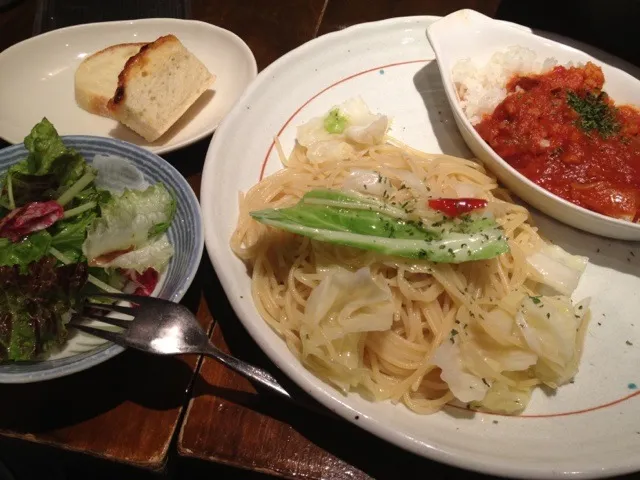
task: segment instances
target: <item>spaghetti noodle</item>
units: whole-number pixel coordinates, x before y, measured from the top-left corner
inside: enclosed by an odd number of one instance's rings
[[[239,221],[230,243],[234,253],[250,266],[253,298],[259,314],[276,331],[305,366],[321,378],[344,391],[354,390],[371,399],[401,402],[418,413],[433,413],[455,399],[494,411],[517,413],[527,405],[532,388],[543,383],[554,388],[570,380],[577,370],[587,323],[583,304],[574,307],[566,295],[545,296],[550,284],[536,267],[535,257],[562,264],[566,251],[549,253],[551,247],[530,223],[527,209],[512,202],[509,196],[477,162],[444,155],[423,153],[387,137],[383,143],[354,149],[348,159],[309,160],[305,148],[297,144],[282,170],[262,180],[240,198]],[[353,176],[374,171],[384,189],[383,199],[394,205],[414,205],[416,214],[427,221],[437,213],[427,207],[427,198],[471,196],[487,200],[487,213],[494,216],[508,238],[510,252],[489,260],[452,264],[387,256],[374,252],[321,242],[260,224],[250,217],[250,212],[266,208],[293,207],[306,192],[318,188],[342,189],[353,183]],[[334,333],[359,308],[371,316],[377,315],[371,303],[347,308],[344,303],[354,300],[344,297],[341,309],[328,314],[331,329],[315,331],[308,318],[310,298],[323,285],[343,274],[343,282],[330,297],[311,300],[322,307],[340,295],[357,295],[348,289],[359,282],[357,274],[364,276],[390,296],[392,321],[388,330],[349,330],[342,338]]]

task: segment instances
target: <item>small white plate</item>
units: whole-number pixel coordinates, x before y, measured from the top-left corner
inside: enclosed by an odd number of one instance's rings
[[[11,143],[21,143],[32,127],[45,116],[55,125],[60,135],[94,135],[124,140],[146,148],[157,154],[164,153],[186,146],[211,134],[257,74],[256,61],[249,47],[236,35],[224,29],[200,21],[171,19],[146,19],[140,20],[87,24],[57,30],[26,40],[0,53],[0,136]],[[154,143],[148,143],[141,137],[116,121],[86,112],[76,105],[74,94],[74,75],[78,66],[86,56],[114,44],[152,41],[171,32],[218,77],[216,81],[166,134]]]
[[[566,64],[570,61],[584,63],[591,61],[601,67],[605,76],[605,89],[618,104],[640,105],[640,81],[632,75],[640,76],[640,70],[614,57],[590,48],[592,56],[578,49],[492,19],[472,10],[459,10],[428,27],[428,36],[436,55],[446,94],[454,114],[455,120],[465,141],[474,154],[484,162],[508,188],[525,201],[551,216],[576,228],[607,237],[628,240],[640,240],[640,224],[612,218],[576,205],[555,195],[528,179],[495,153],[480,136],[462,111],[451,76],[452,69],[458,61],[469,57],[480,63],[487,62],[493,53],[515,45],[528,48],[534,51],[542,58],[552,57],[557,59],[559,64]]]
[[[262,178],[282,168],[273,141],[277,134],[286,153],[293,147],[297,126],[351,97],[360,95],[373,111],[392,116],[392,135],[421,150],[463,156],[470,155],[458,130],[448,104],[433,51],[426,37],[426,29],[437,17],[409,17],[361,25],[326,35],[297,48],[262,71],[220,126],[209,149],[204,168],[201,196],[207,250],[222,284],[238,316],[250,334],[280,369],[319,401],[353,423],[408,450],[439,461],[494,474],[527,478],[589,478],[640,470],[640,322],[637,311],[640,286],[640,245],[604,239],[579,231],[538,214],[535,220],[543,234],[572,253],[591,257],[575,298],[590,296],[593,317],[588,331],[584,357],[574,384],[564,385],[554,396],[537,389],[523,416],[509,417],[449,408],[432,415],[419,415],[391,402],[373,403],[355,394],[344,396],[305,369],[282,340],[259,315],[252,300],[251,283],[246,266],[231,252],[229,241],[238,219],[238,191],[246,191]]]

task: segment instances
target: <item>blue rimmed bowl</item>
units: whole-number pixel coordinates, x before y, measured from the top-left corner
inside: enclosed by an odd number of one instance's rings
[[[149,183],[163,182],[175,195],[177,202],[176,216],[167,234],[175,249],[175,253],[164,273],[155,296],[174,301],[180,301],[195,277],[203,253],[204,235],[201,214],[198,201],[191,187],[180,173],[167,162],[158,156],[140,147],[122,141],[99,137],[85,136],[62,136],[63,141],[67,146],[77,149],[90,164],[96,154],[115,155],[128,159],[141,171]],[[84,370],[103,362],[121,353],[124,348],[79,332],[70,332],[70,338],[63,348],[40,361],[0,364],[0,383],[28,383],[56,378]],[[25,158],[28,153],[23,145],[16,145],[0,150],[0,175],[12,165]]]

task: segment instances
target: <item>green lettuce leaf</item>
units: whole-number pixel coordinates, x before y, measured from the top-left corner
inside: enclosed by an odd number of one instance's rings
[[[14,168],[19,169],[23,173],[29,173],[35,175],[43,175],[51,172],[53,163],[55,160],[68,153],[68,149],[64,145],[55,128],[45,117],[41,122],[34,126],[31,132],[24,140],[24,144],[29,152],[28,158],[23,162],[26,163],[26,172],[23,165],[19,164]]]
[[[81,155],[73,149],[65,146],[54,127],[47,119],[43,118],[41,122],[34,126],[31,132],[24,140],[24,144],[29,152],[27,158],[11,167],[0,179],[0,205],[8,209],[12,208],[9,188],[16,206],[21,206],[29,202],[55,198],[70,187],[88,172],[92,170]]]
[[[112,195],[109,191],[105,190],[99,190],[92,186],[76,194],[74,201],[76,206],[82,204],[92,201],[96,201],[99,205],[103,205],[108,203],[111,199]],[[99,212],[99,209],[95,211]]]
[[[11,181],[11,187],[15,206],[19,207],[31,202],[38,201],[45,201],[54,199],[55,190],[58,186],[57,178],[52,174],[42,175],[34,175],[15,172],[6,177]],[[10,208],[8,194],[0,197],[0,200],[5,208]]]
[[[83,253],[90,262],[101,256],[111,252],[136,250],[147,244],[149,240],[163,233],[169,228],[176,211],[176,203],[174,198],[163,184],[158,183],[142,191],[125,190],[121,196],[111,196],[108,201],[100,204],[101,213],[99,218],[94,221],[88,232],[87,238],[83,245]]]
[[[72,149],[68,149],[68,152],[54,161],[51,170],[58,180],[60,186],[58,192],[60,193],[80,179],[83,175],[89,171],[93,171],[92,168],[79,153]]]
[[[95,277],[105,283],[118,290],[123,290],[128,280],[125,276],[120,273],[117,269],[104,268],[98,267],[89,267],[89,274]],[[87,284],[86,290],[89,290],[104,293],[102,290],[90,284]],[[112,302],[112,300],[106,299],[107,302]],[[97,301],[97,299],[92,299],[92,301]]]
[[[51,242],[51,246],[55,248],[74,263],[80,261],[83,257],[82,247],[87,235],[87,231],[89,227],[98,216],[95,212],[91,211],[85,214],[65,220],[60,221],[53,226],[50,230],[52,235]]]
[[[36,354],[36,334],[34,326],[31,322],[29,316],[26,312],[15,310],[12,322],[11,336],[7,347],[8,360],[21,361],[25,361],[33,359]]]
[[[0,292],[0,345],[3,347],[0,351],[0,360],[4,357],[19,360],[27,360],[31,358],[35,355],[36,338],[35,337],[35,329],[29,320],[29,316],[25,309],[23,298],[9,292],[5,286]]]
[[[118,256],[102,266],[109,268],[118,268],[126,270],[132,269],[141,274],[145,272],[148,268],[152,268],[158,272],[162,272],[164,270],[174,253],[174,249],[168,239],[167,235],[161,235],[140,248]]]
[[[0,238],[0,267],[17,265],[21,267],[25,267],[29,264],[44,257],[48,252],[51,245],[51,236],[47,231],[43,230],[35,233],[25,238],[21,242],[12,243],[8,238]]]
[[[30,264],[21,272],[13,267],[0,267],[0,337],[0,360],[22,361],[34,359],[53,348],[62,344],[66,340],[65,314],[77,306],[81,300],[83,288],[87,280],[87,264],[78,264],[58,266],[55,257],[44,257]]]

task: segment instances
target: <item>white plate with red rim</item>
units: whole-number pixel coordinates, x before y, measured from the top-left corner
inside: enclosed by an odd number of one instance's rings
[[[427,151],[470,157],[453,118],[426,30],[438,17],[407,17],[360,25],[320,37],[292,51],[263,71],[221,124],[208,151],[201,188],[206,247],[223,286],[241,322],[264,351],[282,371],[323,404],[355,424],[403,448],[441,462],[488,473],[523,478],[596,477],[640,470],[640,371],[640,322],[637,318],[637,293],[640,289],[640,247],[634,243],[611,241],[575,230],[552,219],[535,214],[542,233],[571,252],[592,258],[576,293],[576,299],[591,296],[593,317],[586,340],[586,351],[574,383],[561,387],[554,397],[537,390],[523,416],[511,417],[463,411],[451,406],[433,415],[422,416],[388,402],[372,403],[355,394],[344,396],[303,368],[281,339],[262,319],[254,307],[246,267],[233,253],[228,244],[237,220],[237,194],[252,187],[262,177],[282,168],[273,144],[273,137],[278,134],[286,153],[294,146],[296,126],[359,94],[373,111],[392,116],[391,134],[414,147]]]
[[[461,10],[451,14],[429,27],[428,36],[436,54],[446,94],[451,106],[455,120],[465,141],[474,154],[483,161],[510,190],[529,203],[547,214],[571,226],[606,237],[628,240],[640,240],[640,224],[610,217],[576,205],[553,194],[528,179],[496,154],[474,129],[462,110],[451,75],[452,69],[458,61],[471,57],[479,65],[486,63],[494,52],[505,50],[509,46],[522,46],[533,50],[542,58],[555,57],[562,66],[571,61],[578,63],[594,62],[601,67],[605,76],[604,90],[620,105],[627,104],[640,106],[640,69],[600,52],[596,53],[597,58],[576,48],[522,30],[492,19],[473,10]],[[464,36],[465,41],[459,41]]]
[[[31,128],[45,116],[55,125],[60,135],[88,135],[108,137],[126,141],[145,148],[157,154],[166,153],[191,144],[211,134],[257,74],[256,61],[249,47],[236,35],[225,29],[201,21],[174,19],[144,19],[138,20],[86,24],[52,31],[21,42],[0,53],[0,137],[11,143],[20,144]],[[74,77],[76,69],[85,57],[112,45],[124,43],[150,42],[166,34],[173,34],[217,77],[215,82],[160,139],[151,143],[115,120],[92,114],[80,108],[76,103],[74,93]]]

